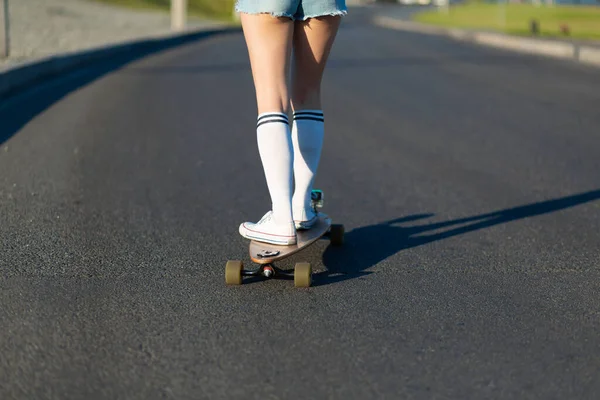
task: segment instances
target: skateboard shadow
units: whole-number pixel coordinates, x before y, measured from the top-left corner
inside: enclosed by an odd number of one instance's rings
[[[346,233],[344,246],[338,247],[328,246],[323,255],[323,263],[328,270],[313,275],[313,286],[320,286],[339,282],[350,279],[360,279],[372,273],[367,269],[403,250],[501,224],[557,211],[600,199],[600,189],[570,196],[526,205],[474,216],[441,222],[407,226],[401,225],[433,216],[435,214],[422,214],[409,216],[391,220],[376,224],[358,228]]]

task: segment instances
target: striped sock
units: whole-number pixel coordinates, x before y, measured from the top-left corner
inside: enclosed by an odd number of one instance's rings
[[[322,110],[304,110],[294,112],[294,120],[292,128],[292,138],[294,153],[294,169],[295,189],[292,202],[295,215],[301,215],[302,210],[309,211],[311,204],[311,194],[313,182],[317,171],[322,149],[324,134],[324,115]]]
[[[287,224],[292,222],[291,200],[293,179],[293,151],[288,118],[286,114],[278,112],[261,113],[257,120],[257,142],[267,184],[271,198],[274,221],[278,224]]]

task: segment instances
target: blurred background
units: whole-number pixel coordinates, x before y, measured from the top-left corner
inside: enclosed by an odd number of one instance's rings
[[[234,0],[187,0],[189,13],[193,15],[227,20],[231,18]],[[125,6],[144,8],[149,7],[166,10],[169,9],[171,1],[169,0],[96,0],[104,3],[115,4]]]
[[[0,0],[0,10],[8,9],[4,19],[0,14],[0,70],[14,64],[59,53],[68,52],[151,36],[167,34],[173,30],[170,14],[171,0]],[[232,22],[233,1],[187,0],[186,29],[195,29]]]
[[[169,32],[173,28],[169,14],[172,4],[170,0],[0,0],[8,12],[2,23],[6,38],[5,50],[1,52],[0,68],[9,64],[60,52],[76,50],[124,40]],[[349,5],[371,6],[374,10],[385,10],[386,15],[403,20],[409,20],[432,25],[497,31],[518,35],[534,35],[582,40],[600,39],[600,0],[544,0],[522,1],[517,0],[501,1],[419,0],[348,0]],[[218,23],[235,23],[234,0],[186,0],[186,27],[192,29]]]
[[[5,18],[1,18],[3,40],[0,51],[0,69],[12,64],[57,53],[77,50],[150,35],[166,34],[174,28],[169,14],[172,4],[170,0],[0,0],[7,12]],[[370,7],[377,13],[402,20],[408,20],[436,26],[455,27],[502,32],[515,35],[532,35],[577,40],[600,40],[600,0],[539,0],[527,1],[511,0],[507,1],[413,0],[348,0],[349,5]],[[213,24],[235,23],[234,0],[187,0],[185,21],[187,29],[201,28]]]
[[[498,31],[518,35],[536,35],[560,37],[566,36],[583,39],[600,39],[600,0],[542,0],[522,1],[518,0],[498,1],[486,1],[474,0],[470,1],[450,0],[379,0],[378,3],[398,5],[405,12],[410,9],[410,15],[414,21],[441,26],[467,28]]]

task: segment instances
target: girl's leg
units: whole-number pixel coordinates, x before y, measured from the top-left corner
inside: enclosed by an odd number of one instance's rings
[[[315,223],[316,217],[310,206],[310,196],[314,179],[320,158],[324,134],[324,117],[321,104],[321,84],[323,73],[341,21],[341,16],[326,16],[296,22],[293,43],[294,55],[292,85],[292,96],[291,100],[294,113],[294,119],[292,129],[292,138],[294,150],[294,167],[295,189],[292,202],[295,224],[297,229],[308,229]]]
[[[247,14],[241,13],[241,20],[249,54],[258,105],[257,136],[258,147],[272,203],[272,209],[257,224],[248,222],[241,224],[239,230],[241,235],[247,238],[278,244],[294,244],[297,239],[292,215],[291,202],[293,178],[293,150],[287,113],[289,105],[289,97],[287,84],[294,25],[292,19],[273,17],[269,14]]]
[[[242,13],[240,17],[249,55],[256,94],[258,109],[258,113],[277,112],[286,112],[289,107],[289,100],[288,81],[294,24],[293,20],[283,17],[279,18],[266,14],[248,14]]]

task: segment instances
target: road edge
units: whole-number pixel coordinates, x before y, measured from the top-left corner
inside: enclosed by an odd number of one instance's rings
[[[473,31],[457,28],[443,28],[410,21],[406,21],[384,16],[374,16],[371,21],[376,25],[385,28],[432,35],[445,36],[458,40],[530,54],[542,55],[557,58],[567,59],[600,69],[600,48],[573,43],[553,40],[543,40],[531,38],[524,38],[497,33]]]
[[[13,65],[0,72],[0,101],[10,97],[20,91],[25,90],[45,80],[71,71],[78,68],[122,54],[138,51],[155,47],[166,48],[171,47],[217,34],[238,31],[240,27],[224,24],[204,28],[192,29],[181,32],[172,32],[123,41],[70,52],[64,52]]]

